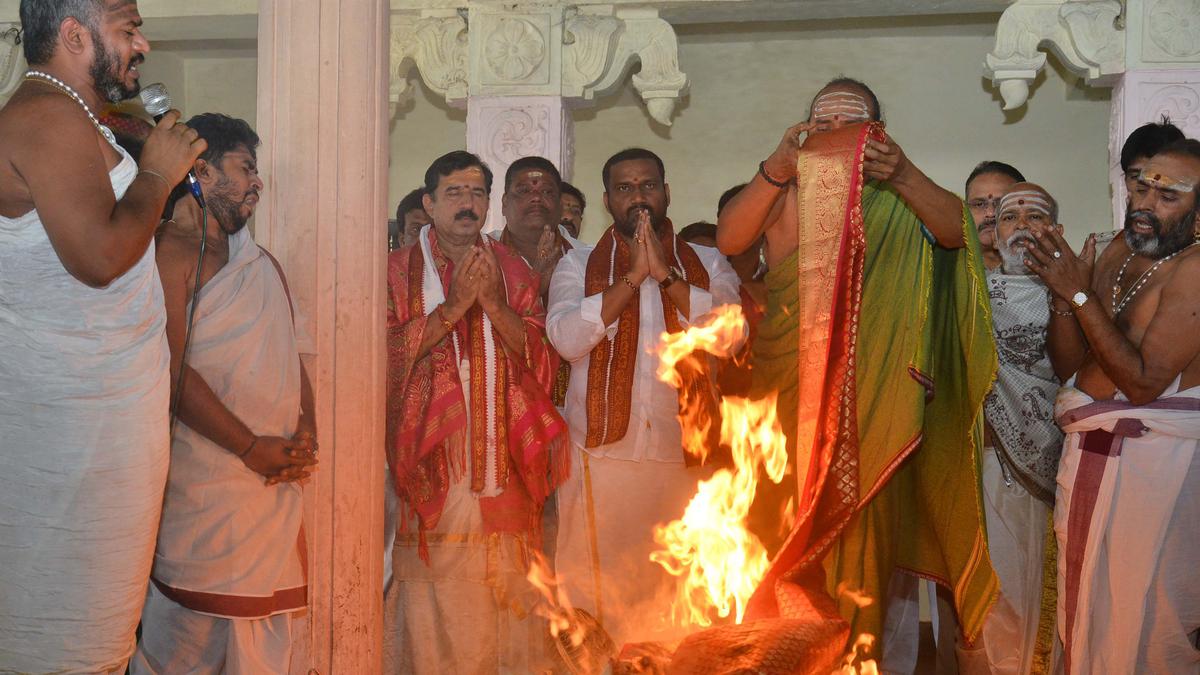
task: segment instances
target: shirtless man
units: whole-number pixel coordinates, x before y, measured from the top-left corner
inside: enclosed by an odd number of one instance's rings
[[[1052,291],[1049,342],[1055,369],[1066,382],[1056,402],[1056,416],[1066,435],[1059,476],[1054,523],[1059,544],[1059,612],[1067,672],[1192,672],[1198,664],[1193,638],[1200,627],[1200,593],[1193,582],[1200,546],[1195,530],[1200,514],[1200,342],[1194,338],[1200,331],[1200,252],[1197,216],[1200,211],[1200,141],[1188,139],[1167,146],[1143,165],[1130,195],[1124,230],[1095,262],[1095,239],[1090,236],[1078,257],[1056,231],[1042,233],[1028,263]]]
[[[0,114],[0,367],[0,574],[0,672],[121,671],[130,655],[150,569],[168,462],[168,355],[162,292],[154,261],[152,239],[170,189],[181,180],[206,145],[170,111],[148,136],[138,167],[94,117],[104,103],[129,98],[139,90],[138,67],[149,50],[136,2],[129,0],[21,0],[24,53],[31,69]]]

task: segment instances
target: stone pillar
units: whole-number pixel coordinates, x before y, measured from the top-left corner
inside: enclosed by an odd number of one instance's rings
[[[995,50],[986,57],[985,72],[999,89],[1006,109],[1022,107],[1029,94],[1029,85],[1046,62],[1042,48],[1051,49],[1069,69],[1081,75],[1090,86],[1114,86],[1109,144],[1113,218],[1112,229],[1122,228],[1126,196],[1119,163],[1121,146],[1130,133],[1139,126],[1168,116],[1190,138],[1200,138],[1200,0],[1016,0],[1003,14],[997,28]]]
[[[467,149],[480,156],[495,173],[488,218],[484,230],[489,231],[502,229],[501,199],[505,172],[512,162],[523,156],[540,155],[552,161],[566,180],[570,180],[573,156],[573,143],[572,120],[561,96],[471,96],[468,103],[467,132]]]
[[[263,141],[258,157],[266,185],[256,218],[256,238],[278,258],[287,273],[297,315],[306,319],[301,351],[316,393],[320,467],[305,488],[310,609],[295,630],[298,640],[292,673],[375,673],[381,671],[385,369],[386,213],[388,150],[387,98],[388,0],[259,0],[258,129]]]
[[[449,104],[468,108],[466,148],[482,157],[496,175],[486,230],[503,228],[500,206],[504,171],[520,156],[540,155],[554,162],[566,180],[572,175],[573,139],[570,110],[616,89],[635,60],[641,68],[631,79],[656,124],[669,125],[677,99],[687,90],[687,78],[678,68],[675,32],[652,8],[618,9],[611,4],[550,2],[499,4],[465,0],[466,10],[421,9],[422,0],[392,0],[392,98],[395,103],[412,94],[407,75],[415,64],[428,88],[444,96]]]
[[[1127,195],[1119,164],[1121,146],[1132,131],[1141,125],[1167,117],[1190,138],[1200,138],[1200,0],[1130,0],[1127,6],[1126,39],[1127,67],[1113,91],[1110,131],[1110,170],[1112,185],[1114,223],[1119,227],[1123,222]]]

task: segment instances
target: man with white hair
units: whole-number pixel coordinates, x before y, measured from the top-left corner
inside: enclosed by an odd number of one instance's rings
[[[1036,246],[1036,234],[1060,230],[1057,203],[1045,189],[1030,182],[1015,183],[998,201],[994,241],[1001,265],[987,276],[999,365],[996,381],[985,402],[986,438],[981,471],[989,550],[1000,584],[1000,595],[984,625],[984,644],[992,674],[1021,674],[1043,670],[1052,646],[1047,639],[1038,644],[1044,557],[1048,519],[1053,503],[1062,436],[1053,419],[1053,403],[1060,384],[1045,348],[1050,311],[1045,284],[1025,264],[1029,249]],[[1049,612],[1045,618],[1052,625],[1053,615]]]

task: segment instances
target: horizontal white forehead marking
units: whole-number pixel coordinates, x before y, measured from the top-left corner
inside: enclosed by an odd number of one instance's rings
[[[859,94],[848,92],[829,92],[818,97],[813,106],[813,119],[820,119],[840,115],[848,119],[867,119],[870,115],[869,108],[864,98]]]
[[[998,212],[1002,213],[1007,210],[1023,207],[1050,215],[1050,203],[1046,196],[1041,192],[1030,190],[1022,190],[1008,193],[1001,198]]]
[[[1194,185],[1184,180],[1176,178],[1155,172],[1151,172],[1143,169],[1139,173],[1138,180],[1151,186],[1160,189],[1167,189],[1172,191],[1189,193],[1194,191]]]

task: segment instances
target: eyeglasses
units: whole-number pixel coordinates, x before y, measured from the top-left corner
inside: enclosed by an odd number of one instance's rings
[[[967,202],[968,207],[974,210],[983,210],[989,207],[994,211],[998,209],[1001,201],[1000,198],[989,199],[983,198],[977,198]]]

